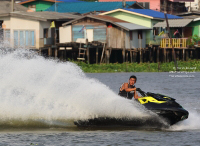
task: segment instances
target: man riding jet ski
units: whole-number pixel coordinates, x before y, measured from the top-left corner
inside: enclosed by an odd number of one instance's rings
[[[168,124],[168,125],[172,125],[180,121],[188,118],[189,113],[180,105],[172,98],[161,94],[157,94],[148,92],[146,93],[139,88],[136,88],[134,84],[135,84],[137,79],[136,76],[131,76],[129,79],[129,83],[125,83],[121,86],[119,91],[119,95],[128,99],[132,99],[134,97],[135,100],[144,106],[147,110],[156,114],[160,118],[165,120]],[[150,117],[152,118],[142,119],[120,119],[104,117],[97,118],[85,120],[79,120],[74,122],[75,125],[83,127],[94,126],[144,126],[144,125],[160,127],[164,126],[160,120],[155,116]],[[139,92],[141,96],[138,96],[137,90]]]
[[[172,98],[164,95],[152,93],[148,92],[146,93],[139,88],[136,88],[134,84],[135,84],[137,80],[136,76],[132,75],[129,79],[129,83],[125,83],[121,86],[119,91],[119,95],[128,99],[132,99],[134,97],[140,104],[144,105],[147,109],[152,111],[165,119],[166,119],[169,124],[172,125],[180,121],[188,118],[189,113]],[[141,95],[143,97],[138,96],[137,92],[135,91],[138,91]]]

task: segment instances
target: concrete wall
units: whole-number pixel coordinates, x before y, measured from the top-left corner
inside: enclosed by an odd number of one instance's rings
[[[62,43],[71,42],[72,40],[72,30],[71,25],[70,25],[63,27],[59,27],[59,38],[60,38],[59,42]]]

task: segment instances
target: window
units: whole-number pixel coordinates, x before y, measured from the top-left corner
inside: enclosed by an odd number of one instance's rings
[[[35,45],[35,31],[31,30],[14,30],[14,46],[16,47],[20,46],[21,47],[26,47],[24,46],[29,47],[34,47]]]
[[[138,39],[142,39],[142,30],[138,30]]]

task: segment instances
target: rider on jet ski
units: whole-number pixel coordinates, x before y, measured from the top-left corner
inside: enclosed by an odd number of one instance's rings
[[[136,90],[136,88],[134,84],[136,83],[137,79],[137,77],[133,75],[131,77],[130,75],[129,82],[130,83],[123,83],[120,88],[119,91],[119,95],[128,99],[132,99],[134,95],[135,100],[136,99],[140,98],[137,93]]]

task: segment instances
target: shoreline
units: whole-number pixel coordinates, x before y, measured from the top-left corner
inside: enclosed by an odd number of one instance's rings
[[[147,63],[149,62],[143,63],[131,63],[125,62],[127,63],[122,63],[98,64],[88,64],[83,62],[71,61],[72,62],[79,66],[85,73],[113,73],[132,72],[161,72],[178,73],[191,73],[200,72],[200,60],[190,60],[188,61],[177,61],[178,67],[178,71],[176,72],[174,65],[174,62],[160,63]]]

